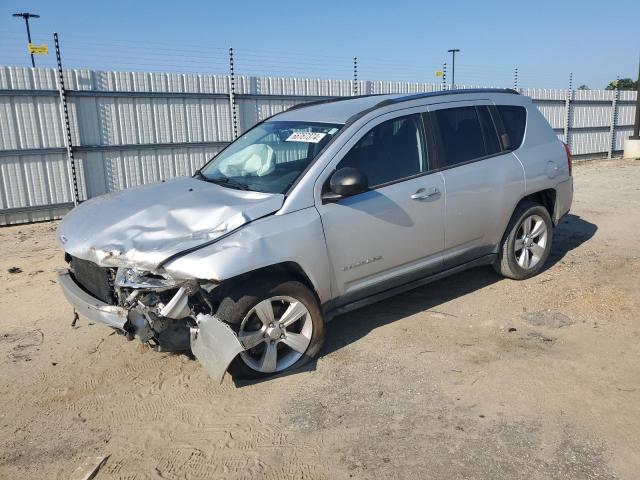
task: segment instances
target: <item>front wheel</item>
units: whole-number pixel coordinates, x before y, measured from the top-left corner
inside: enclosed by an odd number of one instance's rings
[[[553,234],[553,224],[546,208],[534,202],[527,201],[521,203],[514,213],[508,227],[499,252],[497,261],[494,266],[497,272],[509,278],[520,280],[529,278],[539,273],[542,269],[550,253]]]
[[[264,377],[299,367],[318,354],[324,339],[324,322],[315,295],[301,282],[289,280],[280,282],[273,280],[265,282],[256,281],[252,286],[244,285],[237,287],[243,291],[232,292],[221,303],[216,316],[232,326],[245,350],[236,357],[228,369],[235,378],[248,379]]]

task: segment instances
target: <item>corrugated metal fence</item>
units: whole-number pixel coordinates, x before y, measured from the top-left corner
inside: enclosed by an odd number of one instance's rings
[[[112,191],[182,175],[189,175],[233,139],[233,122],[236,115],[240,133],[262,119],[305,101],[353,94],[354,81],[243,76],[235,76],[235,114],[230,89],[230,77],[225,75],[174,74],[80,70],[65,70],[65,84],[69,106],[71,137],[77,164],[78,187],[81,200]],[[55,69],[0,67],[0,225],[58,218],[74,204],[65,143],[66,132],[60,111],[60,102]],[[569,143],[575,156],[610,156],[622,150],[624,139],[631,135],[635,109],[635,92],[617,91],[542,89],[519,89],[522,94],[530,96],[561,138]],[[360,94],[385,93],[413,93],[441,90],[442,84],[377,81],[357,81]]]

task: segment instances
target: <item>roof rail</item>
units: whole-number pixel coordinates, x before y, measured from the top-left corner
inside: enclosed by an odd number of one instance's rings
[[[296,110],[297,109],[312,106],[348,100],[367,97],[372,96],[377,96],[375,95],[361,95],[357,96],[332,97],[329,97],[314,101],[302,103],[299,103],[288,108],[286,111]]]
[[[425,98],[470,93],[470,94],[479,93],[502,93],[519,95],[519,93],[515,90],[507,88],[503,89],[495,88],[477,88],[473,89],[461,89],[426,92],[401,96],[384,100],[363,111],[359,112],[348,119],[346,123],[351,123],[370,112],[382,107],[394,104]]]
[[[376,106],[381,106],[424,98],[447,95],[451,95],[469,93],[502,93],[515,94],[519,95],[518,91],[508,88],[504,89],[492,88],[476,88],[472,89],[459,89],[428,92],[414,94],[385,100]]]
[[[518,91],[508,88],[504,89],[494,88],[476,88],[474,89],[461,89],[427,92],[405,95],[383,100],[375,105],[356,114],[347,120],[347,123],[351,122],[376,109],[389,105],[419,99],[432,97],[470,93],[503,93],[520,95]],[[296,110],[302,108],[325,104],[368,97],[392,95],[392,94],[374,94],[353,96],[333,97],[327,97],[319,100],[301,103],[289,107],[286,111]]]

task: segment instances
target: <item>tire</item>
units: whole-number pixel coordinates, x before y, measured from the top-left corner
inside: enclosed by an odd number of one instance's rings
[[[517,206],[504,235],[494,267],[497,272],[505,277],[517,280],[523,280],[536,275],[543,269],[551,249],[553,234],[553,225],[549,213],[545,207],[532,201],[523,201]]]
[[[317,356],[323,344],[325,333],[325,325],[318,302],[314,294],[302,283],[296,280],[267,278],[262,277],[250,280],[250,284],[236,284],[221,301],[216,316],[231,326],[237,334],[243,345],[254,345],[241,353],[234,359],[229,367],[229,372],[236,379],[256,379],[278,374],[298,368]],[[287,326],[280,326],[304,311],[301,317]],[[268,305],[271,306],[273,322],[263,321],[268,315]],[[276,368],[272,369],[272,362],[274,347],[276,355]],[[288,317],[284,315],[285,311],[291,313]],[[288,345],[295,345],[296,350]],[[308,339],[308,345],[303,345]]]

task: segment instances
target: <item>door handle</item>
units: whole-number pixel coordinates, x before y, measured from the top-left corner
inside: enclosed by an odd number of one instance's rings
[[[410,198],[414,200],[423,200],[439,196],[440,194],[440,190],[434,186],[429,189],[421,188],[417,190],[414,194],[412,194]]]

